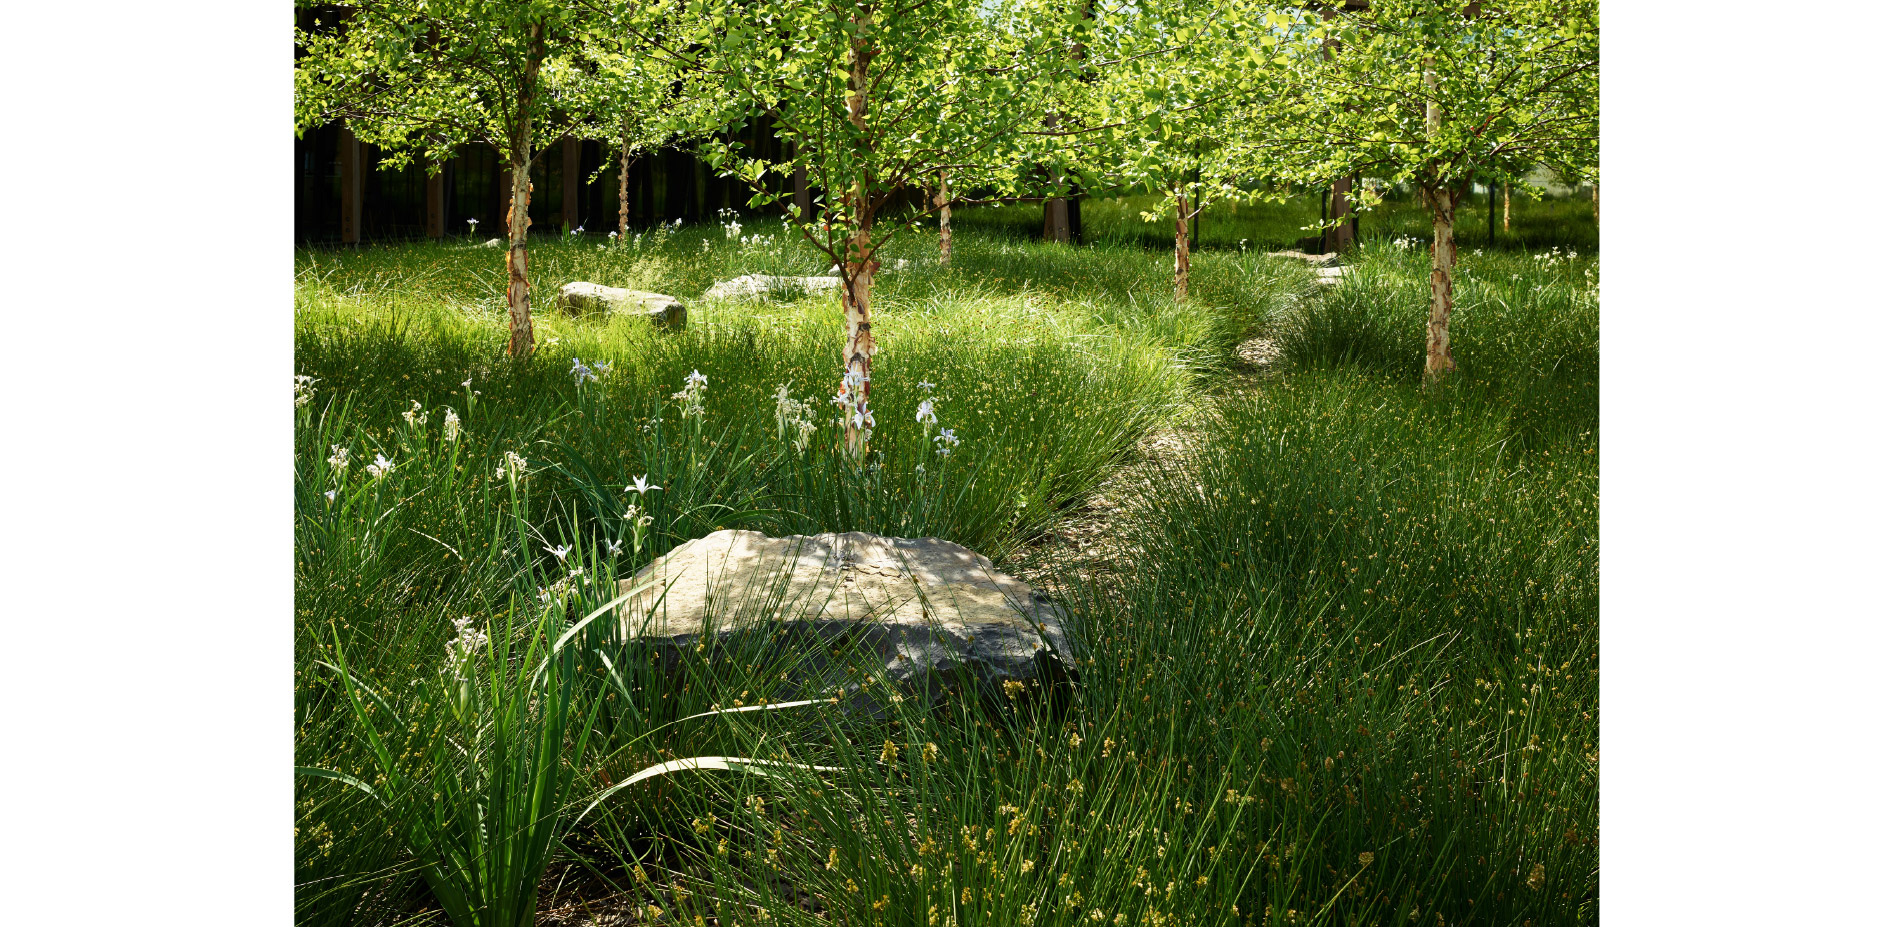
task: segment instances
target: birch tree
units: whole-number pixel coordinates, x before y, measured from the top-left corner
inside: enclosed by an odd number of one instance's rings
[[[397,167],[419,156],[429,161],[446,160],[458,146],[477,142],[492,147],[510,168],[507,266],[508,354],[521,357],[533,352],[534,340],[526,257],[532,162],[546,146],[570,132],[582,115],[562,97],[576,88],[575,52],[589,25],[583,8],[554,0],[341,0],[342,24],[336,32],[298,31],[296,41],[306,54],[299,60],[295,80],[298,130],[343,118],[358,137],[391,153],[385,163]]]
[[[604,143],[618,162],[618,242],[624,246],[629,230],[630,205],[629,164],[634,157],[709,131],[735,118],[732,97],[688,56],[676,53],[670,46],[679,45],[678,24],[641,6],[620,4],[593,6],[599,27],[591,31],[579,54],[581,75],[571,95],[582,118],[575,133]]]
[[[1254,0],[1149,0],[1135,27],[1117,34],[1119,67],[1107,85],[1113,111],[1145,113],[1144,118],[1116,131],[1117,173],[1128,181],[1165,194],[1164,202],[1142,218],[1154,222],[1172,213],[1174,225],[1174,299],[1187,299],[1190,264],[1190,230],[1193,220],[1211,204],[1240,200],[1256,201],[1274,196],[1266,184],[1276,176],[1276,165],[1261,158],[1262,148],[1245,144],[1249,127],[1274,120],[1281,107],[1301,92],[1291,67],[1304,51],[1298,31],[1306,19],[1298,9]]]
[[[798,0],[766,6],[744,0],[685,0],[684,21],[704,23],[705,67],[721,76],[727,89],[770,120],[776,134],[797,152],[796,162],[777,162],[745,150],[744,141],[714,138],[702,149],[713,166],[753,188],[752,206],[785,203],[770,175],[791,176],[801,168],[814,189],[809,212],[790,216],[806,240],[839,271],[844,322],[843,373],[838,395],[848,453],[864,455],[875,420],[870,401],[872,359],[878,349],[872,334],[872,283],[879,266],[877,252],[898,229],[927,218],[950,188],[1041,197],[1047,189],[1019,176],[1023,164],[1044,163],[1077,129],[1041,125],[1065,82],[1080,65],[1069,53],[1077,34],[1097,22],[1060,10],[1052,0],[1022,0],[992,8],[951,0]],[[915,209],[906,194],[935,187],[938,195]]]
[[[1344,12],[1321,26],[1321,41],[1330,40],[1331,60],[1313,70],[1310,99],[1290,126],[1264,133],[1263,149],[1305,167],[1311,183],[1374,171],[1418,184],[1433,221],[1433,240],[1424,383],[1431,387],[1455,367],[1449,348],[1455,251],[1452,230],[1459,199],[1473,181],[1504,182],[1519,165],[1534,161],[1549,165],[1561,175],[1595,178],[1597,159],[1598,4],[1593,0],[1377,0],[1366,10]]]

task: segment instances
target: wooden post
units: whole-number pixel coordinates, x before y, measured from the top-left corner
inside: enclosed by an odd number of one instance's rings
[[[338,157],[341,163],[340,179],[341,195],[341,221],[340,236],[343,243],[347,245],[359,244],[361,238],[363,177],[364,172],[362,144],[358,142],[347,124],[339,123],[338,140]]]
[[[562,139],[562,163],[563,181],[562,220],[563,234],[580,226],[580,141],[570,136]]]
[[[429,238],[438,240],[444,237],[445,223],[444,180],[445,162],[435,162],[425,179],[426,200],[425,215],[425,233]]]

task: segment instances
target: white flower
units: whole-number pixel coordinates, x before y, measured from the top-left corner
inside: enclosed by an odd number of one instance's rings
[[[957,446],[961,443],[952,429],[943,428],[933,440],[940,445],[937,453],[941,456],[947,456],[952,448]]]
[[[336,490],[327,490],[324,494],[327,501],[334,502],[335,498],[337,494]]]
[[[610,231],[607,237],[611,240],[617,239],[618,235],[617,231]]]
[[[338,445],[331,445],[332,453],[327,462],[334,469],[342,470],[348,467],[351,457],[349,449]]]
[[[707,377],[695,369],[685,377],[688,386],[690,387],[696,384],[701,387],[704,387],[708,381]]]
[[[807,449],[811,436],[815,431],[817,427],[810,419],[802,419],[797,424],[797,433],[794,439],[795,449],[801,453]]]
[[[314,383],[317,382],[316,378],[306,375],[295,375],[295,407],[301,408],[308,404],[314,397]]]
[[[456,413],[451,407],[445,410],[443,425],[443,438],[452,443],[458,440],[460,431],[460,421]]]
[[[381,479],[393,466],[393,461],[388,460],[383,454],[378,453],[374,462],[365,466],[372,478]]]
[[[451,664],[459,664],[469,658],[480,648],[486,645],[488,640],[485,633],[472,627],[472,618],[465,616],[453,622],[455,633],[446,646]]]
[[[472,235],[479,222],[479,220],[475,218],[470,218],[466,220],[469,227],[470,232]]]
[[[663,488],[655,484],[649,484],[643,475],[635,477],[632,485],[625,487],[624,491],[629,492],[635,492],[643,496],[648,491]]]
[[[421,404],[413,399],[411,409],[402,413],[402,417],[410,427],[426,427],[427,413],[423,412]]]
[[[544,547],[544,549],[556,556],[557,560],[564,561],[571,548],[566,545],[562,545],[555,547]]]
[[[578,357],[573,357],[570,373],[574,378],[577,387],[588,381],[598,380],[598,373],[596,368],[579,361]]]
[[[622,542],[618,540],[611,542],[608,546],[609,554],[616,555],[620,552],[622,546]]]
[[[927,399],[920,402],[916,414],[916,421],[923,423],[935,424],[937,420],[934,410],[933,403]]]
[[[920,381],[918,385],[920,389],[928,392],[934,389],[935,384],[925,381]]]
[[[495,479],[501,479],[512,476],[517,477],[523,476],[527,468],[526,461],[513,451],[506,451],[495,473]]]
[[[855,427],[862,429],[865,428],[876,428],[876,423],[872,410],[868,406],[853,413],[853,420]]]

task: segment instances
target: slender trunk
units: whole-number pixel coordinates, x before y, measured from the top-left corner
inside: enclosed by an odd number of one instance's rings
[[[1068,202],[1065,197],[1054,196],[1043,199],[1044,227],[1044,240],[1066,244],[1070,239]],[[1051,166],[1048,176],[1052,185],[1062,184],[1064,179],[1060,172],[1056,171]],[[1058,124],[1054,112],[1044,116],[1043,125],[1047,128],[1053,128]]]
[[[1600,223],[1600,210],[1598,196],[1599,184],[1594,182],[1591,184],[1591,196],[1593,221]]]
[[[438,161],[431,165],[432,170],[427,176],[425,182],[425,233],[430,239],[439,240],[444,237],[444,176],[445,162]]]
[[[1497,183],[1487,183],[1487,247],[1494,247],[1496,242],[1496,217]]]
[[[629,164],[631,144],[630,140],[623,140],[620,149],[619,167],[618,234],[617,239],[620,246],[625,247],[629,229]]]
[[[1175,253],[1174,296],[1175,302],[1184,302],[1187,298],[1187,286],[1190,260],[1189,255],[1189,223],[1192,216],[1189,200],[1185,192],[1177,188],[1176,195],[1177,214],[1175,225]]]
[[[518,149],[512,167],[512,195],[507,219],[509,243],[507,255],[508,285],[507,290],[510,336],[508,351],[510,356],[520,357],[532,353],[534,344],[525,244],[530,221],[528,208],[532,189],[523,139],[523,147]]]
[[[1350,177],[1340,177],[1333,182],[1331,189],[1331,218],[1339,224],[1326,231],[1326,246],[1323,250],[1343,254],[1353,246],[1353,214],[1349,197],[1352,182]]]
[[[940,172],[940,186],[936,201],[939,211],[940,230],[939,232],[940,266],[950,266],[952,250],[951,212],[947,172]]]
[[[1502,230],[1509,234],[1511,227],[1511,185],[1507,181],[1503,186]]]
[[[1449,354],[1449,322],[1452,309],[1451,272],[1455,262],[1455,247],[1453,237],[1454,202],[1452,192],[1448,187],[1438,186],[1428,192],[1433,222],[1432,263],[1430,282],[1431,303],[1428,324],[1428,341],[1424,380],[1427,386],[1435,384],[1441,374],[1456,368]]]
[[[796,220],[802,223],[810,221],[812,214],[811,197],[808,176],[805,166],[802,161],[796,161],[794,167],[793,183],[794,189],[794,203],[796,211]]]
[[[511,357],[524,357],[532,353],[535,347],[530,306],[530,297],[525,249],[527,232],[530,224],[529,205],[532,188],[529,176],[532,139],[530,117],[532,101],[530,93],[537,80],[541,55],[545,47],[542,23],[529,24],[528,37],[530,56],[526,75],[517,96],[514,134],[509,152],[512,186],[507,218],[509,240],[507,258],[508,279],[507,298],[510,334],[508,352]]]
[[[1432,266],[1430,281],[1431,304],[1428,319],[1428,344],[1423,380],[1425,387],[1435,386],[1444,372],[1454,368],[1449,352],[1449,320],[1452,304],[1450,271],[1453,265],[1453,197],[1448,179],[1440,176],[1438,164],[1428,164],[1424,175],[1427,180],[1423,191],[1433,219]],[[1442,130],[1442,114],[1436,99],[1438,85],[1432,56],[1426,56],[1423,61],[1426,96],[1425,122],[1428,139],[1434,137]]]
[[[851,186],[842,204],[853,225],[841,285],[846,338],[842,353],[845,364],[845,450],[853,459],[861,459],[868,451],[868,429],[871,413],[869,399],[872,356],[876,350],[870,325],[871,284],[878,265],[872,258],[872,228],[874,217],[868,178],[860,176]],[[867,130],[866,111],[870,64],[877,51],[861,39],[853,39],[848,64],[849,73],[847,95],[848,118],[860,131]]]

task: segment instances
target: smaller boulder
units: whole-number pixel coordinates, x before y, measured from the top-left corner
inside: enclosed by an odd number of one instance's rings
[[[660,327],[679,327],[685,324],[686,314],[684,305],[670,295],[606,286],[588,282],[570,282],[561,288],[558,304],[565,310],[577,314],[591,312],[631,315],[644,315]]]
[[[780,292],[799,296],[837,290],[840,280],[835,276],[779,276],[759,274],[749,274],[716,283],[703,294],[702,298],[708,300],[767,300]]]

